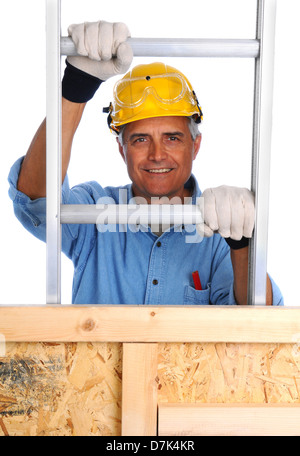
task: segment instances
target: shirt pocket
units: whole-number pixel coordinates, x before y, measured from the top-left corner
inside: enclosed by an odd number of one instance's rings
[[[200,305],[209,305],[210,303],[210,284],[208,284],[206,289],[202,290],[197,290],[191,286],[187,285],[185,286],[184,297],[184,304],[188,304],[193,305],[197,304]]]

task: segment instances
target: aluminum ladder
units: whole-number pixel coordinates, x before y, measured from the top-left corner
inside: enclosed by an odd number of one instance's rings
[[[269,199],[273,85],[276,0],[257,0],[256,39],[173,39],[133,38],[129,39],[135,56],[168,57],[206,57],[255,58],[254,94],[253,101],[253,119],[251,189],[255,195],[256,215],[254,235],[250,242],[249,261],[248,305],[266,305],[267,246],[268,236],[268,215]],[[94,223],[97,216],[94,206],[84,205],[70,207],[61,204],[61,55],[76,55],[76,49],[70,37],[61,37],[61,0],[46,0],[46,83],[47,151],[47,180],[46,193],[47,197],[46,230],[46,296],[47,304],[61,304],[61,224],[73,222],[82,223]],[[195,223],[197,215],[195,209],[191,206],[189,214],[185,214],[185,222]],[[151,208],[145,216],[149,216]]]

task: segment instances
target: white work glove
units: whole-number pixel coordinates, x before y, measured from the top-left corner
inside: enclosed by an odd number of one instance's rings
[[[255,217],[255,212],[254,195],[248,189],[228,186],[221,186],[216,188],[210,188],[205,190],[202,195],[203,198],[202,205],[204,225],[200,225],[199,230],[206,236],[212,236],[216,231],[225,239],[232,248],[240,248],[249,242],[244,238],[251,238],[254,227]],[[241,243],[231,242],[231,240],[236,241],[241,241]]]
[[[97,22],[87,22],[80,24],[74,24],[69,26],[68,33],[75,44],[77,51],[80,56],[70,56],[66,59],[70,64],[83,71],[95,77],[104,81],[113,76],[124,73],[129,69],[133,58],[133,54],[130,44],[125,41],[130,37],[130,33],[126,25],[120,22],[112,23],[101,21]]]
[[[126,25],[122,23],[110,23],[103,21],[69,25],[68,32],[75,44],[79,56],[68,56],[66,62],[66,67],[62,83],[62,94],[64,98],[76,103],[84,103],[92,98],[102,82],[113,76],[124,73],[129,69],[133,58],[133,53],[130,45],[126,40],[131,35]]]

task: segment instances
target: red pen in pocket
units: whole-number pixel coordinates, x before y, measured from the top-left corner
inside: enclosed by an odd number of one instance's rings
[[[200,279],[199,273],[198,271],[194,271],[193,273],[192,271],[193,282],[194,280],[194,285],[196,290],[202,290],[202,287]]]

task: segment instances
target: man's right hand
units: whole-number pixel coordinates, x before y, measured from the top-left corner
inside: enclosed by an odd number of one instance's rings
[[[125,40],[130,37],[130,33],[126,25],[120,22],[112,23],[101,21],[96,22],[87,22],[80,24],[69,25],[68,33],[74,42],[79,56],[70,56],[66,59],[71,65],[105,82],[109,78],[116,75],[126,73],[130,66],[133,58],[132,50],[130,44]]]

